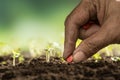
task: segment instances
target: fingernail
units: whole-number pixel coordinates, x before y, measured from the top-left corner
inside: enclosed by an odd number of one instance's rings
[[[84,31],[85,30],[88,30],[93,23],[94,22],[90,22],[86,24],[83,26]]]
[[[73,60],[73,56],[72,55],[68,57],[66,61],[69,63],[71,63]]]
[[[87,59],[87,58],[83,52],[80,51],[76,53],[73,57],[73,61],[77,63]]]

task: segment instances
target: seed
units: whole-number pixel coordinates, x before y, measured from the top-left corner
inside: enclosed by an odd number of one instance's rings
[[[73,56],[72,55],[67,58],[67,62],[70,63],[73,61]]]

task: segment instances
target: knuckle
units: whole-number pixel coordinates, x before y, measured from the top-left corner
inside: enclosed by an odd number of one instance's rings
[[[65,28],[66,27],[72,24],[73,22],[73,18],[70,13],[66,18],[64,24]]]
[[[70,22],[70,17],[68,15],[65,20],[64,25],[67,26],[71,21]]]
[[[85,49],[88,49],[83,51],[86,51],[84,52],[87,57],[90,57],[91,56],[98,51],[98,48],[95,42],[92,42],[91,40],[89,41],[84,41]]]
[[[88,41],[83,42],[86,44],[86,45],[90,50],[94,48],[95,48],[96,44],[95,46],[95,43],[90,40]]]

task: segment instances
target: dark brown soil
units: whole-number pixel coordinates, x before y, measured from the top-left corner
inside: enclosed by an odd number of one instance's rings
[[[120,80],[120,61],[117,61],[115,62],[110,59],[100,60],[98,62],[94,62],[96,61],[92,59],[84,62],[78,63],[62,63],[59,58],[52,58],[50,62],[49,63],[45,62],[45,58],[39,58],[28,60],[30,59],[26,59],[24,63],[18,64],[14,67],[12,65],[12,59],[8,58],[2,58],[1,56],[0,61],[1,62],[5,60],[8,63],[6,64],[0,64],[0,80]]]

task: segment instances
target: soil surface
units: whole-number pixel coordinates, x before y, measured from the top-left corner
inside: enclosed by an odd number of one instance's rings
[[[49,63],[45,62],[45,58],[44,57],[40,58],[30,59],[26,59],[25,62],[18,64],[15,65],[17,66],[12,66],[12,59],[8,57],[0,57],[0,80],[120,80],[120,61],[113,61],[109,58],[103,59],[96,62],[95,60],[91,59],[88,60],[83,62],[77,63],[64,63],[58,58],[51,58],[50,62]],[[2,61],[6,61],[6,63],[4,62]]]

